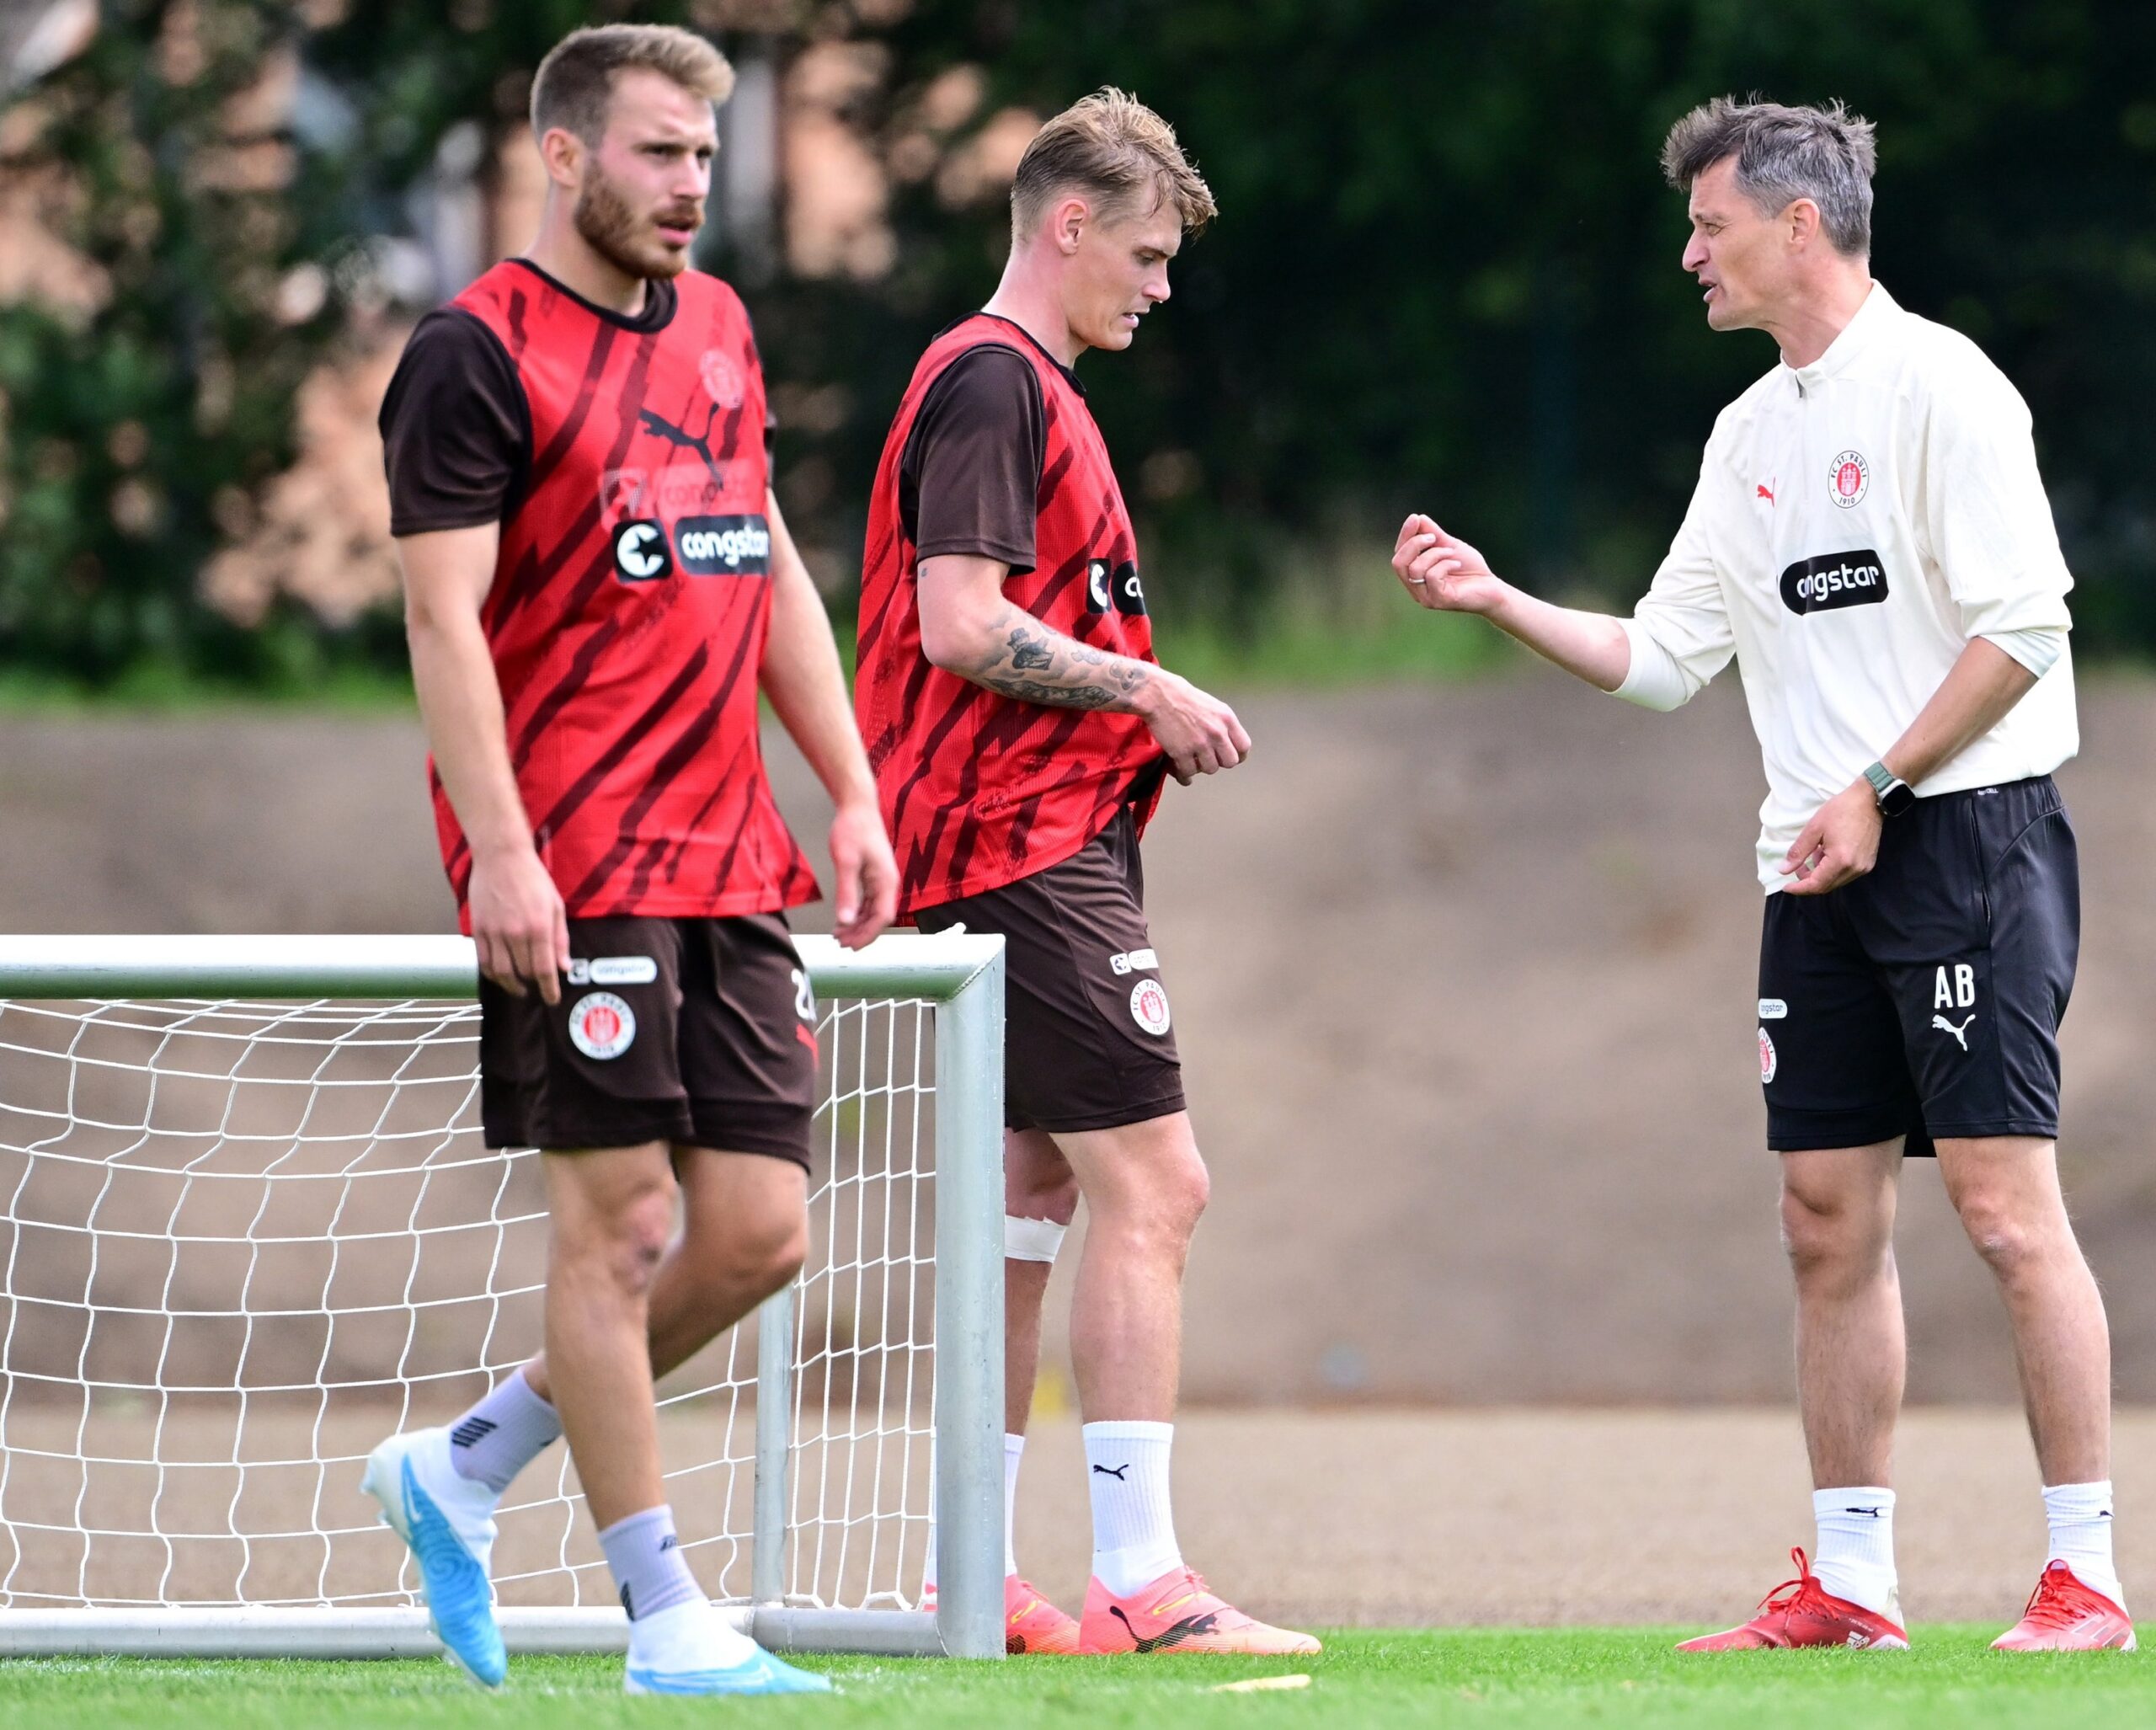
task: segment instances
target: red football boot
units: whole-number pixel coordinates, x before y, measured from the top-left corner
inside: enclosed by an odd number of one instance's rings
[[[1906,1630],[1888,1618],[1827,1593],[1810,1569],[1805,1552],[1800,1548],[1790,1552],[1799,1571],[1797,1578],[1780,1585],[1763,1600],[1756,1615],[1741,1626],[1680,1643],[1676,1650],[1689,1653],[1827,1646],[1874,1650],[1908,1650]]]
[[[2010,1652],[2052,1652],[2136,1649],[2137,1638],[2132,1621],[2121,1605],[2082,1583],[2063,1561],[2053,1560],[2047,1566],[2025,1607],[2021,1621],[1992,1643],[1994,1649]]]

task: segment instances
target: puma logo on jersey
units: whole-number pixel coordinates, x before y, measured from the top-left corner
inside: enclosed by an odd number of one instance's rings
[[[1935,1015],[1930,1026],[1935,1029],[1947,1032],[1954,1037],[1964,1050],[1967,1051],[1967,1030],[1975,1018],[1972,1013],[1958,1027],[1949,1022],[1943,1016]]]
[[[1755,489],[1755,494],[1757,498],[1764,499],[1772,505],[1775,501],[1774,494],[1769,485],[1764,483],[1757,483]]]

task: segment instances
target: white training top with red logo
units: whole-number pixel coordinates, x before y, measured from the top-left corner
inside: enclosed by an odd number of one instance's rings
[[[1620,696],[1657,709],[1677,707],[1736,658],[1769,782],[1758,846],[1760,881],[1772,891],[1787,882],[1778,868],[1805,822],[1899,740],[1973,638],[1988,637],[2039,675],[2036,686],[1997,724],[1915,789],[1923,797],[2049,773],[2079,748],[2073,667],[2063,645],[2071,584],[2037,467],[2028,410],[2009,382],[1966,336],[1903,310],[1876,281],[1856,314],[1817,362],[1799,369],[1779,364],[1718,417],[1682,530],[1625,627],[1633,654]]]

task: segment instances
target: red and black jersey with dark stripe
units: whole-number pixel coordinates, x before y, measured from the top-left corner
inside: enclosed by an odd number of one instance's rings
[[[512,363],[529,408],[531,454],[526,484],[504,517],[496,573],[481,616],[502,691],[511,761],[537,846],[571,916],[725,916],[773,911],[815,897],[816,883],[772,801],[760,757],[757,691],[771,603],[765,387],[745,308],[723,281],[692,271],[677,278],[675,314],[659,328],[639,331],[514,259],[491,269],[454,302],[494,334]],[[438,776],[432,777],[442,853],[462,909],[467,894],[471,855]]]
[[[936,379],[962,354],[985,343],[1011,349],[1033,366],[1042,392],[1045,434],[1037,499],[1035,569],[1006,579],[1005,595],[1049,626],[1091,647],[1150,662],[1155,659],[1132,526],[1101,435],[1079,390],[1060,366],[1013,323],[979,313],[944,331],[920,360],[887,438],[870,503],[860,621],[856,709],[899,866],[902,915],[1009,884],[1069,859],[1105,828],[1122,805],[1138,797],[1140,830],[1157,802],[1162,755],[1145,722],[1132,714],[1029,703],[998,694],[934,666],[923,653],[918,607],[918,557],[901,507],[900,467],[913,425]]]

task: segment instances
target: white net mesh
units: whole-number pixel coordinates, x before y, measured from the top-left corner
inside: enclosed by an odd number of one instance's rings
[[[0,1001],[0,1608],[408,1605],[418,1601],[402,1550],[356,1487],[366,1453],[391,1431],[446,1420],[539,1347],[546,1233],[537,1155],[489,1153],[478,1132],[477,1007],[437,1002]],[[819,1608],[912,1608],[927,1543],[933,1333],[933,1005],[905,999],[826,1006],[808,1263],[797,1287],[786,1601]],[[746,1322],[660,1385],[669,1498],[701,1583],[717,1599],[750,1599],[755,1457],[756,1327]],[[494,1572],[504,1605],[611,1605],[615,1598],[562,1447],[536,1461],[505,1498]]]

